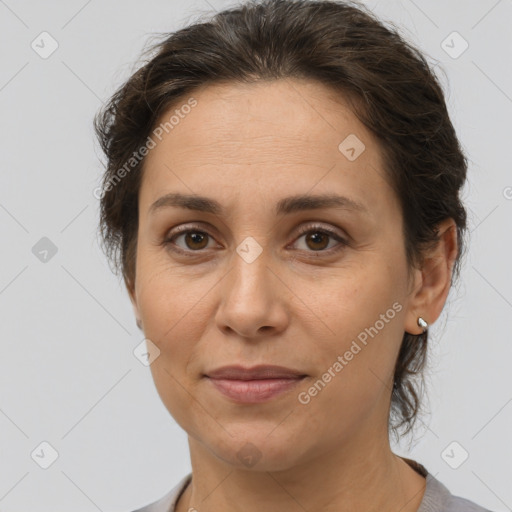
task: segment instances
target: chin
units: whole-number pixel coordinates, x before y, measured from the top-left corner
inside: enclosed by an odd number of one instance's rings
[[[284,471],[297,464],[299,457],[303,454],[304,443],[299,444],[293,440],[289,432],[283,429],[280,435],[276,435],[275,427],[255,428],[253,432],[245,425],[243,433],[235,433],[229,424],[225,424],[226,434],[222,439],[204,439],[200,442],[209,449],[212,453],[228,465],[238,470],[259,471]],[[300,452],[296,446],[301,446]]]

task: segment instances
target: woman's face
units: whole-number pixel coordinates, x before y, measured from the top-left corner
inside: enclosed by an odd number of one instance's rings
[[[282,80],[248,85],[228,84],[206,86],[187,98],[161,118],[162,123],[177,115],[148,154],[139,197],[139,220],[135,288],[129,292],[146,336],[161,352],[150,366],[156,387],[165,406],[185,431],[212,454],[236,467],[251,466],[243,456],[256,456],[258,470],[281,470],[324,452],[386,437],[393,372],[404,330],[419,333],[409,293],[413,286],[408,280],[399,201],[385,178],[382,157],[376,141],[338,96],[322,85],[311,81]],[[286,391],[257,402],[225,396],[206,375],[225,365],[277,365],[295,369],[307,377],[293,381]],[[168,194],[203,196],[210,202],[160,201],[160,208],[151,206]],[[318,202],[323,196],[345,197],[337,202]]]

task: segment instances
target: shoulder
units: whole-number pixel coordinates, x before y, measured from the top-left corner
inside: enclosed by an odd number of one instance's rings
[[[462,497],[453,495],[444,484],[443,484],[431,474],[427,472],[426,481],[427,482],[424,496],[418,512],[492,512],[474,502]]]
[[[445,510],[447,512],[492,512],[471,501],[461,497],[451,495],[450,499]]]
[[[426,485],[423,499],[417,512],[492,512],[487,509],[463,497],[453,495],[445,485],[437,479],[422,465],[415,460],[402,457],[410,466],[426,478]]]
[[[132,512],[174,512],[176,503],[177,503],[178,499],[189,483],[192,477],[191,472],[185,476],[166,494],[158,500]]]

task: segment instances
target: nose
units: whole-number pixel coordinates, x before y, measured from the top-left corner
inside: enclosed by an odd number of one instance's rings
[[[275,335],[284,331],[289,322],[288,297],[291,293],[277,273],[265,250],[252,262],[245,261],[238,253],[234,253],[232,267],[223,280],[219,283],[221,298],[216,314],[216,324],[225,334],[234,333],[245,338],[253,339]]]

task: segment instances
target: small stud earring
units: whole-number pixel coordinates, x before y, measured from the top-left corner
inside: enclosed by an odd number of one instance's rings
[[[426,332],[428,328],[428,324],[422,317],[418,317],[417,324],[418,322],[418,326],[420,326],[423,330],[424,334]]]

